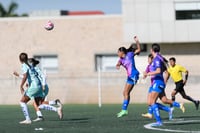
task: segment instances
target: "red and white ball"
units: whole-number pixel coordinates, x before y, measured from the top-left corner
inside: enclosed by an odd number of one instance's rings
[[[53,22],[49,21],[45,24],[44,28],[49,31],[50,29],[51,31],[54,27],[54,26]]]

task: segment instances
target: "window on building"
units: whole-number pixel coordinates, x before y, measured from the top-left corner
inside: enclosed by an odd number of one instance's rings
[[[113,72],[117,71],[116,68],[116,64],[119,59],[118,55],[116,54],[96,54],[95,57],[95,71],[99,71],[97,70],[99,69],[104,72]],[[141,48],[141,52],[145,52],[143,53],[147,52],[147,44],[140,44]]]
[[[141,52],[147,52],[147,44],[140,44],[141,48]]]
[[[97,72],[99,68],[102,72],[115,72],[116,70],[116,64],[119,58],[118,57],[116,54],[96,54],[95,57],[95,69]]]
[[[142,52],[147,52],[147,44],[143,43],[140,43],[141,51]],[[133,42],[134,46],[132,47],[136,48],[136,44],[134,43]],[[127,43],[127,49],[129,47]]]
[[[177,2],[176,1],[175,6],[176,20],[180,20],[191,19],[200,19],[200,1],[189,1],[187,2]]]
[[[39,67],[43,70],[47,72],[48,73],[56,73],[58,70],[58,56],[56,55],[35,55],[34,58],[40,61]]]

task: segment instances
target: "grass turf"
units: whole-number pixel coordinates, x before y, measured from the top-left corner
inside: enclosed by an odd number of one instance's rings
[[[64,119],[59,121],[57,114],[54,112],[42,111],[46,121],[38,122],[34,122],[30,125],[20,125],[18,121],[24,120],[24,117],[22,113],[19,105],[0,105],[0,133],[28,133],[26,132],[33,133],[140,133],[138,132],[147,133],[160,133],[164,131],[159,131],[151,130],[144,128],[144,125],[150,123],[155,122],[155,120],[146,119],[141,117],[141,113],[145,113],[147,109],[146,104],[131,104],[129,107],[129,115],[121,118],[117,118],[116,114],[120,111],[121,105],[104,105],[100,108],[96,105],[88,105],[64,105]],[[186,121],[185,123],[168,123],[161,127],[163,129],[168,129],[194,131],[200,131],[200,118],[199,111],[196,110],[193,104],[186,104],[186,112],[183,114],[179,109],[175,109],[174,114],[174,118],[178,120]],[[32,119],[36,118],[35,112],[32,106],[29,106],[30,115]],[[163,121],[168,121],[168,114],[162,111],[161,114]],[[186,122],[188,120],[195,120],[197,121]],[[36,130],[41,127],[44,130]]]

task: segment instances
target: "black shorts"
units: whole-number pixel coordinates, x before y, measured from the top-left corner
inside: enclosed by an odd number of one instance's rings
[[[176,92],[180,92],[184,91],[184,84],[182,79],[181,81],[175,82],[176,88],[174,89]]]

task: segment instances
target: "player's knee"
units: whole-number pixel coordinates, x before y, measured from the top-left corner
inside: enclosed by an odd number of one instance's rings
[[[129,95],[128,91],[124,91],[123,94],[123,96],[128,97]]]

